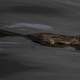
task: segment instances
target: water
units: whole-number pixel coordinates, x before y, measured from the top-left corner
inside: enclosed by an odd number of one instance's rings
[[[21,37],[8,37],[4,38],[0,38],[0,66],[1,64],[0,71],[0,78],[3,80],[76,80],[80,80],[80,51],[73,48],[51,48],[39,45],[40,44],[35,44],[29,40],[25,39]],[[68,4],[63,6],[63,4],[59,3],[57,3],[53,6],[55,7],[52,12],[53,13],[47,13],[45,9],[42,11],[46,12],[46,14],[37,12],[36,10],[35,14],[33,10],[33,12],[28,11],[22,10],[20,6],[21,13],[20,11],[16,11],[14,5],[8,9],[3,10],[2,14],[1,12],[0,15],[0,23],[2,24],[1,28],[15,32],[18,32],[22,34],[26,34],[34,32],[41,32],[46,31],[46,29],[50,29],[53,31],[47,30],[48,31],[46,32],[59,33],[70,35],[79,35],[80,33],[80,26],[79,28],[80,22],[80,16],[79,11],[80,13],[79,7],[74,7]],[[27,26],[29,27],[10,27],[10,26],[18,24],[20,25],[20,23],[31,24],[40,24],[40,26],[44,25],[44,27],[49,27],[50,25],[50,28],[42,28],[38,26],[38,28],[37,29]],[[41,12],[42,8],[39,8]],[[5,25],[9,25],[8,27]],[[29,25],[32,26],[34,25]],[[58,11],[55,11],[56,10]]]

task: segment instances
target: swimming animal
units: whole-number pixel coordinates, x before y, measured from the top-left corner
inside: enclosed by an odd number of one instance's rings
[[[80,37],[78,36],[70,36],[59,34],[47,33],[43,32],[45,33],[41,32],[43,33],[36,33],[28,35],[27,36],[28,38],[32,40],[32,41],[40,44],[45,46],[52,47],[68,47],[68,46],[76,48],[80,48]]]
[[[38,33],[28,34],[26,35],[14,32],[4,30],[0,29],[0,37],[11,36],[19,36],[32,40],[34,42],[44,46],[51,47],[62,47],[60,48],[65,47],[69,47],[67,46],[72,47],[73,47],[77,49],[80,49],[80,36],[71,36],[60,34],[56,34],[44,32]]]

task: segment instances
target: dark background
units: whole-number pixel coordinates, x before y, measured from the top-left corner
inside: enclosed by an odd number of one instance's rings
[[[21,37],[7,37],[5,38],[0,38],[0,79],[3,80],[80,80],[80,51],[76,50],[72,48],[50,48],[35,44],[29,40],[25,39]],[[0,28],[1,28],[15,32],[18,32],[22,34],[24,33],[27,34],[33,32],[37,32],[40,30],[25,28],[27,29],[23,28],[17,29],[16,26],[13,30],[13,28],[6,28],[5,25],[11,25],[17,23],[23,23],[21,22],[27,23],[44,24],[52,26],[53,30],[53,32],[61,33],[69,35],[79,35],[80,33],[80,1],[78,0],[0,0]],[[13,43],[14,42],[16,43]],[[35,45],[37,46],[34,46]]]

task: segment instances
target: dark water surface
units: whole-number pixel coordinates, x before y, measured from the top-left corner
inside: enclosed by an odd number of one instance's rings
[[[6,37],[4,38],[0,38],[0,76],[1,80],[80,80],[80,51],[72,48],[51,48],[39,45],[34,43],[29,40],[25,39],[21,37]],[[79,35],[80,33],[80,1],[76,0],[48,0],[38,0],[40,1],[33,0],[35,1],[29,0],[30,1],[24,0],[2,0],[4,1],[0,1],[0,22],[1,28],[11,31],[16,32],[23,34],[33,33],[36,32],[41,32],[46,30],[35,29],[27,27],[16,28],[18,27],[10,28],[11,25],[15,25],[17,23],[25,23],[38,24],[42,24],[47,25],[52,27],[52,30],[47,30],[47,32],[60,33],[66,34],[69,35]]]

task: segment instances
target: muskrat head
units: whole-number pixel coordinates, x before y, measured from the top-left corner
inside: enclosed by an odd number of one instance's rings
[[[41,45],[50,46],[51,42],[50,44],[49,38],[50,39],[48,35],[45,33],[33,33],[35,34],[31,34],[27,35],[27,39],[28,38],[34,42],[41,44]]]

